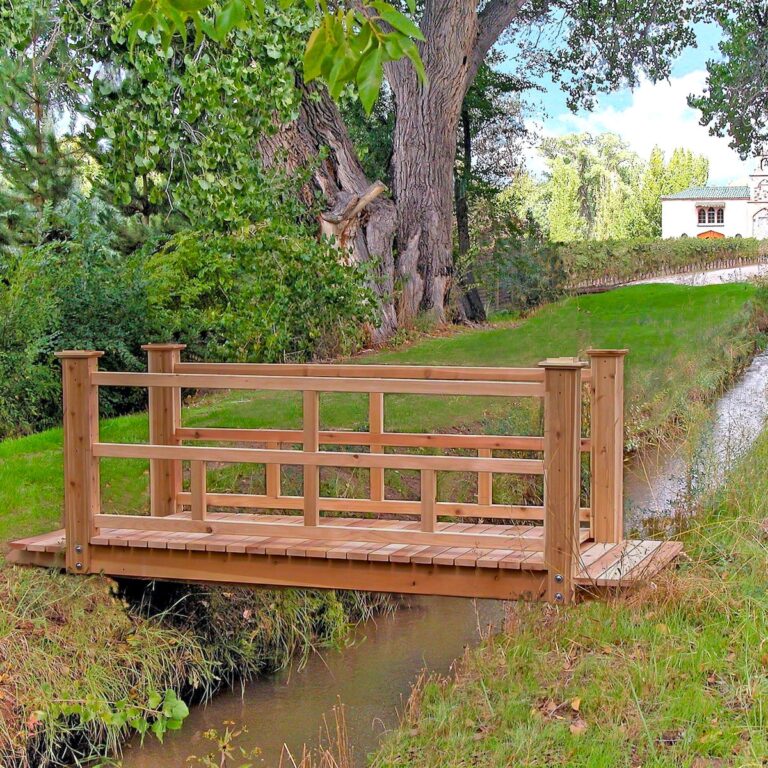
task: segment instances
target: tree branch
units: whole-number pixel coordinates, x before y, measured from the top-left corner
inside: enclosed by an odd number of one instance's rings
[[[520,13],[528,0],[490,0],[480,13],[478,17],[478,36],[472,52],[467,73],[466,85],[468,89],[488,53],[504,31]]]

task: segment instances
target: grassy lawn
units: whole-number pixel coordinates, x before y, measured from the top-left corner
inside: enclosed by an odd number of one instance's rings
[[[549,356],[576,355],[591,347],[629,347],[627,366],[627,415],[629,440],[635,442],[684,417],[696,403],[717,392],[736,366],[748,355],[755,342],[756,289],[749,285],[728,285],[697,288],[668,285],[644,285],[565,301],[545,308],[522,322],[424,339],[405,348],[362,356],[358,362],[517,366],[533,365]],[[61,430],[50,431],[0,444],[0,542],[49,530],[59,525],[62,503]],[[535,433],[539,427],[538,415],[528,405],[490,398],[434,398],[415,396],[386,396],[386,427],[397,431],[445,430],[460,424],[478,424],[502,432]],[[183,421],[189,426],[300,427],[301,411],[299,395],[285,392],[251,393],[237,392],[204,399],[184,410]],[[102,465],[103,507],[108,511],[142,512],[147,506],[147,462],[103,460]],[[366,406],[363,397],[324,395],[320,406],[323,427],[361,428],[366,424]],[[147,440],[147,414],[137,414],[102,422],[101,435],[105,441],[129,442]]]
[[[768,747],[768,540],[761,524],[768,514],[768,431],[729,479],[728,486],[693,515],[683,536],[690,561],[634,596],[561,609],[540,605],[513,605],[508,616],[508,631],[468,654],[454,680],[429,682],[414,694],[409,717],[371,763],[377,768],[501,766],[592,768],[751,768],[768,764]]]

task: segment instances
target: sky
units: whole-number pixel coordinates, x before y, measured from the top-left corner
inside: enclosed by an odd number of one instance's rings
[[[654,84],[646,80],[633,90],[625,89],[612,94],[600,96],[594,111],[573,113],[567,108],[564,95],[557,84],[548,79],[539,81],[546,90],[532,98],[532,114],[528,124],[541,136],[555,136],[576,132],[612,132],[620,135],[641,158],[647,159],[654,146],[660,146],[668,158],[676,147],[686,147],[706,156],[710,162],[710,184],[721,185],[746,182],[752,163],[742,161],[728,145],[728,139],[710,136],[707,128],[699,125],[700,112],[687,106],[687,95],[703,91],[706,77],[705,61],[718,56],[719,31],[715,27],[702,25],[697,31],[698,47],[685,52],[675,64],[670,80]],[[534,173],[540,176],[546,167],[534,146],[527,149],[526,165]]]

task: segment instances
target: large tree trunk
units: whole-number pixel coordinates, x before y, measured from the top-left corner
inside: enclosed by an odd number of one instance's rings
[[[428,81],[422,84],[408,59],[386,65],[388,79],[395,97],[396,113],[394,136],[393,175],[394,196],[397,209],[397,272],[402,291],[399,299],[398,319],[409,324],[420,310],[429,312],[440,321],[445,320],[445,303],[451,287],[453,272],[452,238],[453,180],[458,122],[465,94],[484,58],[501,33],[517,15],[525,0],[490,0],[478,15],[476,0],[426,0],[420,27],[427,41],[419,45]]]
[[[342,251],[352,262],[365,265],[370,275],[370,285],[380,301],[380,322],[372,332],[373,342],[380,342],[392,335],[397,326],[394,298],[394,266],[393,245],[396,223],[396,212],[392,200],[382,195],[387,189],[381,181],[371,182],[364,173],[338,109],[324,88],[309,86],[299,82],[303,100],[297,120],[280,128],[276,134],[260,138],[259,147],[262,160],[267,167],[277,167],[290,172],[314,166],[314,189],[306,189],[307,202],[311,203],[319,191],[328,207],[320,216],[320,229],[323,235],[334,238]],[[328,148],[327,156],[318,162],[322,148]]]

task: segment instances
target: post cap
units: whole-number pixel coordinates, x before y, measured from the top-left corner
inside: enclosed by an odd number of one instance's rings
[[[54,356],[59,359],[80,359],[97,358],[101,357],[105,354],[103,351],[87,350],[62,350],[54,353]]]
[[[629,353],[629,349],[587,349],[586,354],[591,357],[623,357]]]
[[[149,343],[141,346],[142,351],[173,351],[186,349],[187,345],[178,343]]]
[[[579,369],[584,368],[589,364],[574,357],[562,357],[558,358],[549,358],[539,363],[538,365],[544,368],[571,369]]]

